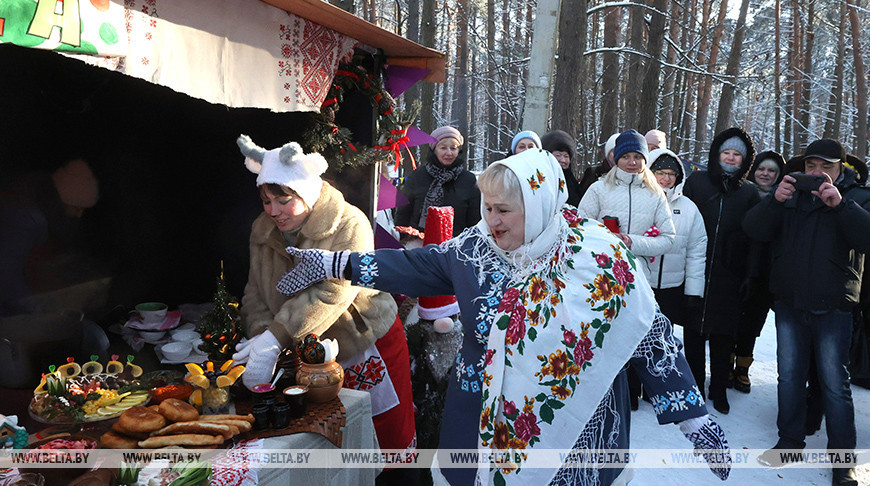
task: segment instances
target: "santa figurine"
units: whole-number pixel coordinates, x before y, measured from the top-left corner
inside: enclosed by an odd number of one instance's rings
[[[443,295],[441,296],[421,296],[418,300],[418,315],[420,319],[433,321],[433,329],[439,333],[446,333],[454,330],[455,322],[453,317],[459,313],[459,307],[455,295]],[[430,206],[428,209],[424,234],[423,245],[434,244],[439,244],[450,239],[453,233],[454,207],[438,207]]]

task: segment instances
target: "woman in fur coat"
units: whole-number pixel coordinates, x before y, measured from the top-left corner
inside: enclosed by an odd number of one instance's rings
[[[250,271],[240,311],[249,340],[239,344],[233,360],[249,360],[242,382],[248,387],[270,381],[281,349],[291,346],[311,332],[324,339],[333,338],[339,342],[338,360],[345,370],[345,387],[369,390],[372,396],[372,412],[380,446],[385,449],[415,449],[415,432],[408,351],[403,328],[397,317],[396,303],[390,294],[334,281],[322,282],[290,297],[277,292],[276,285],[283,274],[295,266],[296,262],[284,249],[289,246],[330,250],[373,250],[373,226],[360,210],[346,202],[340,192],[320,178],[328,165],[319,153],[305,154],[297,143],[289,143],[279,149],[266,151],[254,145],[248,137],[242,136],[238,140],[249,170],[258,174],[257,184],[264,211],[253,223],[250,241]],[[379,376],[369,376],[376,370]]]

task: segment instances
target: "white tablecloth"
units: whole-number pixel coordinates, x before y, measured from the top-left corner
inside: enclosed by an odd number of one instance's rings
[[[315,468],[308,469],[298,468],[262,468],[259,472],[259,485],[266,485],[340,486],[351,485],[374,485],[375,477],[380,471],[372,468],[347,468],[337,469]],[[346,424],[343,429],[342,449],[366,449],[379,452],[379,446],[372,421],[371,404],[369,393],[342,388],[338,395],[346,410]],[[322,435],[311,433],[299,433],[265,439],[262,449],[289,449],[303,451],[322,449],[338,449]],[[312,457],[317,453],[313,450]]]

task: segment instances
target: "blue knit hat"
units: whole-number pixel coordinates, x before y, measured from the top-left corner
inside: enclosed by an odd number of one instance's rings
[[[645,137],[634,129],[629,129],[618,136],[614,150],[614,164],[624,155],[631,152],[636,152],[641,154],[647,163],[649,163],[649,155],[648,146]]]
[[[516,145],[517,145],[519,141],[525,138],[528,138],[534,141],[538,149],[542,148],[542,143],[540,138],[536,132],[530,130],[526,130],[518,133],[515,135],[511,143],[511,154],[515,154]]]

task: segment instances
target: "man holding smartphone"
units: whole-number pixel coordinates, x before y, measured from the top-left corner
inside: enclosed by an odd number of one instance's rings
[[[775,191],[748,212],[743,222],[743,229],[754,239],[772,243],[774,257],[770,279],[770,289],[773,294],[777,333],[778,387],[778,443],[758,459],[760,463],[770,466],[782,466],[787,460],[782,450],[803,449],[805,445],[806,385],[809,353],[814,353],[823,393],[829,451],[852,452],[856,445],[856,431],[848,368],[852,329],[852,310],[858,302],[865,255],[870,251],[870,190],[859,185],[854,171],[844,166],[845,150],[836,140],[822,139],[809,144],[803,158],[804,172],[785,176]],[[857,485],[854,469],[845,464],[833,464],[833,485]]]

